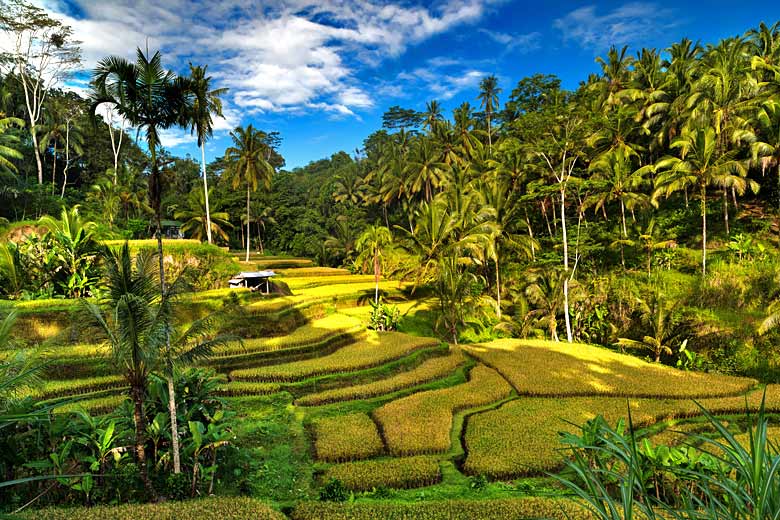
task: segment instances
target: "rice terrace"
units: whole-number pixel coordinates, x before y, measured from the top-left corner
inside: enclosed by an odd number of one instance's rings
[[[0,0],[0,519],[104,519],[481,520],[780,519],[780,21],[776,6],[699,6],[647,3],[544,6],[536,11],[517,1],[278,3],[128,2]]]

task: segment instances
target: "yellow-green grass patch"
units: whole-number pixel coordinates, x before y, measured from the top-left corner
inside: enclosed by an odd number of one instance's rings
[[[756,386],[757,382],[752,379],[722,375],[683,371],[657,364],[652,364],[637,358],[590,345],[534,340],[503,339],[484,344],[468,346],[466,350],[485,364],[494,368],[507,378],[520,394],[534,396],[568,396],[591,395],[645,397],[684,398],[726,396],[740,394]]]
[[[464,362],[464,357],[458,349],[444,356],[429,359],[411,370],[374,382],[358,385],[333,389],[301,397],[296,401],[296,405],[307,406],[317,406],[342,401],[361,399],[365,399],[390,393],[421,384],[449,375]]]
[[[362,323],[358,319],[341,314],[333,314],[314,321],[298,328],[289,334],[282,336],[245,340],[241,343],[235,342],[219,347],[214,351],[214,356],[217,357],[258,352],[269,352],[298,347],[321,342],[330,336],[340,333],[354,333],[362,330]]]
[[[277,365],[237,370],[230,373],[233,379],[272,382],[290,382],[320,375],[353,371],[375,367],[401,358],[419,350],[436,346],[438,341],[428,338],[419,338],[393,332],[382,333],[370,331],[364,340],[348,345],[327,356]]]
[[[486,405],[507,397],[511,392],[511,386],[494,369],[479,365],[471,370],[467,383],[448,388],[422,392],[393,401],[377,409],[372,413],[380,426],[389,451],[393,455],[409,455],[444,452],[450,448],[453,414],[461,410]]]
[[[334,479],[341,481],[348,489],[355,491],[369,491],[375,488],[385,487],[394,488],[411,488],[428,486],[440,482],[441,476],[440,464],[437,458],[433,456],[415,456],[409,457],[351,462],[335,465],[328,468],[323,475],[323,481]]]
[[[51,520],[68,520],[72,519],[85,520],[172,520],[202,520],[212,518],[223,520],[284,520],[286,517],[258,500],[245,497],[210,497],[182,502],[173,501],[145,504],[126,504],[113,506],[101,505],[89,507],[65,508],[49,508],[25,511],[18,518],[34,520],[42,519]]]
[[[351,273],[346,269],[329,267],[303,267],[299,268],[281,269],[275,271],[275,273],[285,278],[304,277],[310,277],[314,276],[325,277],[343,275],[347,275]]]
[[[321,418],[312,422],[312,427],[314,439],[315,454],[317,459],[330,462],[343,462],[373,457],[382,453],[384,447],[375,423],[368,415],[360,413]]]
[[[216,393],[223,396],[234,397],[257,395],[269,395],[281,391],[281,385],[274,383],[251,382],[237,381],[232,381],[219,386]]]
[[[53,380],[48,380],[34,389],[29,395],[39,398],[45,399],[83,394],[93,392],[112,389],[118,389],[127,386],[124,377],[117,375],[108,375],[89,378],[79,379]]]
[[[516,399],[496,409],[468,417],[465,438],[467,457],[462,469],[469,474],[484,474],[494,478],[513,477],[555,469],[560,465],[565,454],[559,441],[559,432],[576,433],[579,425],[599,415],[613,425],[621,418],[627,418],[627,405],[631,407],[632,421],[639,426],[649,425],[658,421],[701,415],[701,410],[693,400],[684,400],[607,397],[588,397],[552,398],[535,397]],[[745,396],[704,399],[698,401],[712,413],[740,413],[745,411]],[[771,385],[767,393],[767,409],[780,410],[780,385]],[[756,391],[748,395],[748,406],[755,411],[760,405],[762,392]]]
[[[596,519],[584,507],[571,500],[552,498],[529,497],[525,498],[486,500],[433,500],[414,503],[378,502],[362,503],[300,502],[291,513],[292,520],[407,520],[411,519],[428,520],[588,520]]]
[[[348,274],[344,275],[336,275],[321,277],[323,276],[293,277],[284,281],[292,291],[298,291],[302,289],[343,284],[374,283],[374,275],[359,275]]]

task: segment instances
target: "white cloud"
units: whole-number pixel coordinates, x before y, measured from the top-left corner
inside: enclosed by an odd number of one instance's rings
[[[654,3],[631,2],[599,15],[595,6],[581,7],[554,21],[553,25],[562,32],[564,41],[574,41],[582,46],[596,50],[602,50],[612,45],[623,45],[629,43],[646,42],[663,33],[675,25],[672,10],[663,8]]]
[[[181,129],[171,129],[169,130],[164,130],[160,132],[160,141],[163,147],[168,148],[173,148],[185,144],[189,145],[195,142],[194,138],[188,131]]]
[[[263,112],[289,112],[319,110],[344,116],[374,106],[377,90],[361,86],[357,78],[359,72],[403,53],[409,45],[417,44],[459,25],[478,21],[496,0],[454,0],[429,7],[405,3],[389,4],[382,0],[300,0],[266,1],[230,0],[217,2],[189,0],[113,0],[109,3],[86,0],[38,0],[73,28],[76,38],[81,40],[85,68],[90,69],[106,55],[119,55],[133,60],[136,47],[162,50],[166,65],[184,73],[188,62],[207,64],[218,85],[231,88],[225,103],[226,120],[215,120],[215,130],[222,132],[232,129],[244,113]]]
[[[399,83],[412,84],[418,86],[430,93],[429,99],[446,100],[450,99],[462,91],[477,86],[482,78],[488,75],[488,73],[480,70],[471,69],[459,71],[457,74],[445,74],[440,70],[424,68],[418,68],[409,72],[405,71],[398,74],[396,81]]]
[[[522,53],[533,52],[541,47],[541,33],[535,32],[520,34],[514,34],[490,30],[480,27],[479,31],[489,37],[490,39],[503,46],[503,52],[516,51]]]

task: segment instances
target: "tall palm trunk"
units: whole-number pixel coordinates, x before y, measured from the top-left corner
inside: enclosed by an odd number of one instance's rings
[[[57,160],[56,145],[56,141],[53,148],[52,157],[52,163],[51,184],[51,188],[52,196],[55,192],[56,188],[56,166]]]
[[[495,264],[496,286],[496,309],[497,317],[500,321],[501,317],[501,294],[500,277],[499,254],[499,245],[497,244],[495,253]]]
[[[624,240],[628,237],[626,224],[625,207],[624,201],[621,198],[620,202],[621,210],[622,228],[622,232]],[[624,244],[625,243],[621,242],[621,263],[624,270],[626,268],[624,252]]]
[[[724,188],[723,197],[724,219],[725,229],[726,235],[730,235],[729,220],[729,212],[728,207],[729,203],[728,198],[728,192],[727,188]]]
[[[563,286],[564,294],[564,313],[567,337],[569,343],[573,342],[571,323],[569,312],[569,266],[568,249],[567,230],[565,214],[565,184],[561,182],[561,219],[562,231],[564,266],[564,274],[565,274]]]
[[[247,217],[246,232],[246,258],[245,260],[248,264],[250,255],[250,187],[247,183],[247,198],[246,213]]]
[[[700,189],[701,191],[701,205],[702,227],[703,232],[702,237],[702,276],[706,276],[706,267],[707,245],[707,229],[706,206],[706,186],[702,185]]]
[[[144,388],[134,385],[131,390],[131,395],[134,407],[135,444],[136,458],[141,479],[147,492],[151,497],[155,497],[155,492],[147,472],[147,465],[145,448],[146,438],[146,428],[144,412],[143,399]]]
[[[375,251],[374,258],[374,263],[375,289],[375,304],[378,304],[379,300],[379,293],[378,295],[380,277],[381,273],[379,260],[379,256]]]
[[[210,216],[209,197],[206,169],[205,156],[205,143],[201,141],[201,168],[203,177],[204,189],[205,202],[206,216],[207,238],[209,244],[212,244],[212,233]]]
[[[170,332],[166,327],[166,377],[168,393],[168,407],[169,411],[174,473],[177,474],[181,472],[179,440],[177,414],[175,395],[173,362],[170,341]],[[161,190],[159,170],[157,164],[156,145],[152,142],[149,146],[151,153],[153,188],[155,192],[151,198],[154,205],[159,263],[159,270],[161,294],[164,299],[167,291],[165,277],[161,217],[160,196]]]

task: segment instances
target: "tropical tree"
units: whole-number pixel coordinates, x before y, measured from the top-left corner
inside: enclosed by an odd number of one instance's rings
[[[206,171],[205,152],[205,142],[213,135],[213,122],[212,115],[222,117],[222,103],[220,97],[227,93],[228,88],[219,88],[215,89],[211,88],[212,77],[206,75],[207,66],[193,66],[190,62],[190,87],[192,91],[192,110],[190,116],[190,123],[191,131],[197,135],[197,142],[201,152],[201,168],[204,185],[205,214],[206,218],[205,228],[207,232],[208,243],[212,243],[212,229],[209,202],[209,191]]]
[[[752,145],[752,151],[754,160],[759,161],[761,166],[762,173],[766,171],[769,167],[777,168],[778,188],[780,190],[780,101],[773,99],[768,99],[761,104],[757,111],[755,122],[757,129],[757,139]],[[778,207],[780,207],[780,192],[778,194]]]
[[[246,128],[238,127],[230,134],[234,144],[225,151],[225,159],[227,163],[226,177],[231,180],[233,188],[236,189],[242,185],[246,186],[246,261],[249,262],[250,244],[250,193],[256,191],[261,182],[266,189],[270,188],[272,177],[274,173],[274,167],[268,162],[270,155],[270,147],[263,141],[267,134],[256,129],[250,124]]]
[[[744,163],[736,158],[738,150],[732,150],[722,153],[718,152],[716,132],[714,128],[708,126],[685,131],[682,135],[672,142],[671,148],[679,150],[680,157],[667,157],[660,160],[655,166],[657,173],[652,201],[656,204],[660,196],[669,196],[675,192],[691,187],[697,189],[700,199],[702,226],[702,275],[706,275],[707,245],[707,189],[712,185],[722,185],[725,177],[731,180],[735,189],[741,194],[749,187],[757,190],[756,182],[746,179],[747,171]]]
[[[360,235],[355,244],[358,255],[356,262],[364,266],[369,263],[372,264],[375,281],[375,303],[378,304],[379,300],[379,283],[381,275],[383,261],[386,249],[392,242],[392,235],[390,231],[387,227],[376,225],[371,225]]]
[[[0,117],[0,172],[4,172],[17,173],[17,168],[9,159],[22,159],[23,155],[16,149],[19,144],[19,138],[7,131],[13,126],[23,126],[24,122],[18,118],[8,117]]]
[[[141,477],[147,490],[154,496],[154,490],[147,474],[145,397],[150,373],[157,368],[164,365],[166,344],[169,330],[169,317],[165,303],[167,299],[165,292],[161,294],[155,280],[153,259],[151,255],[141,253],[133,262],[126,242],[118,251],[109,249],[104,254],[106,273],[106,292],[100,304],[86,299],[83,303],[89,313],[105,334],[114,366],[120,367],[129,386],[129,394],[133,403],[135,432],[135,453]]]
[[[636,226],[633,234],[637,238],[632,238],[628,237],[619,239],[612,242],[613,246],[618,245],[632,247],[639,249],[645,254],[647,271],[649,276],[651,272],[652,261],[655,251],[676,247],[675,240],[666,238],[662,235],[663,231],[657,226],[653,217],[644,228]]]
[[[439,187],[443,178],[443,172],[448,166],[442,161],[435,144],[432,139],[424,136],[415,141],[412,147],[406,163],[406,170],[409,174],[407,189],[410,194],[414,195],[422,192],[426,202],[430,202],[434,196],[433,189]]]
[[[56,274],[63,278],[64,293],[67,297],[78,298],[86,296],[97,281],[97,260],[101,247],[94,236],[97,226],[94,222],[82,220],[78,206],[74,206],[70,209],[63,208],[59,220],[47,215],[42,217],[39,222],[46,228],[59,247],[49,253],[60,257],[62,269]]]
[[[499,105],[499,95],[501,90],[498,86],[498,78],[494,75],[490,75],[481,80],[479,88],[480,92],[478,96],[482,110],[483,108],[486,118],[487,126],[488,148],[490,153],[492,150],[492,133],[491,120],[494,113]]]
[[[662,354],[672,355],[675,348],[679,348],[687,343],[686,336],[688,331],[686,322],[680,316],[679,309],[682,304],[682,299],[669,299],[658,289],[645,299],[638,299],[638,311],[640,315],[640,322],[647,333],[639,341],[627,338],[619,338],[617,344],[622,347],[644,350],[648,350],[653,356],[656,363],[660,362]]]
[[[558,329],[558,317],[564,307],[564,285],[570,275],[561,269],[531,269],[526,274],[526,281],[525,295],[534,308],[528,312],[535,318],[546,323],[551,339],[559,342]]]
[[[227,242],[229,238],[225,229],[234,227],[229,220],[230,218],[227,212],[219,211],[219,206],[215,207],[216,211],[213,212],[209,219],[208,212],[208,198],[202,189],[194,189],[188,194],[186,206],[176,210],[173,217],[184,222],[180,230],[188,234],[194,238],[201,241],[208,236],[215,236],[219,240]]]
[[[435,286],[439,304],[436,322],[436,327],[444,330],[454,344],[458,344],[458,337],[460,328],[467,323],[479,307],[479,294],[474,287],[479,284],[478,276],[464,267],[455,255],[448,255],[438,260],[438,274]]]
[[[187,116],[191,113],[191,87],[186,79],[177,76],[163,67],[160,51],[150,57],[138,47],[135,63],[116,56],[109,56],[98,63],[93,76],[93,91],[91,95],[91,111],[93,116],[101,105],[106,104],[114,110],[131,125],[144,132],[151,160],[148,187],[148,198],[155,217],[158,253],[159,280],[162,294],[166,293],[161,219],[162,180],[158,158],[161,131],[176,126],[188,126]],[[181,472],[178,429],[172,359],[168,359],[169,412],[173,449],[174,473]],[[169,340],[166,353],[171,357]]]

